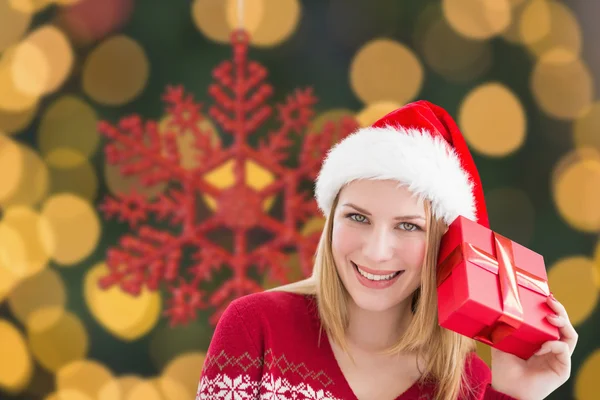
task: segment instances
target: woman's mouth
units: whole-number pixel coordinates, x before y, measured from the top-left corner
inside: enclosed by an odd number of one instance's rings
[[[391,285],[400,276],[404,270],[392,272],[388,274],[375,274],[366,271],[351,261],[354,268],[359,278],[359,281],[364,285],[370,287],[387,287]]]

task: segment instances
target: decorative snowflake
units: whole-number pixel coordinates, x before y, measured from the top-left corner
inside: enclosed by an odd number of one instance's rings
[[[165,312],[172,324],[185,323],[196,318],[196,311],[214,306],[211,323],[215,324],[231,300],[263,289],[252,275],[253,271],[281,283],[288,283],[289,257],[295,249],[304,276],[308,276],[312,268],[312,259],[320,233],[302,234],[302,227],[320,217],[316,202],[302,185],[315,179],[326,151],[333,143],[356,129],[358,123],[351,117],[324,124],[320,132],[305,134],[314,115],[313,107],[317,100],[310,89],[297,90],[274,108],[266,104],[274,90],[265,80],[268,72],[262,65],[247,59],[248,35],[239,30],[232,35],[233,58],[220,63],[213,71],[214,82],[207,90],[216,103],[209,108],[209,115],[219,128],[222,135],[231,139],[225,147],[212,131],[200,127],[205,119],[201,105],[181,87],[168,87],[163,97],[169,122],[163,131],[157,121],[144,121],[137,115],[125,117],[115,127],[106,121],[99,124],[99,130],[109,139],[105,152],[108,162],[119,166],[121,175],[136,175],[148,188],[158,184],[169,185],[166,190],[152,199],[135,192],[107,197],[100,206],[106,217],[127,222],[134,233],[124,235],[117,246],[107,251],[108,274],[99,281],[104,290],[117,283],[126,292],[136,296],[144,286],[155,291],[164,283],[170,294]],[[191,132],[196,166],[182,167],[182,155],[178,143],[180,132]],[[249,168],[260,168],[275,177],[266,187],[256,188],[249,185],[246,176]],[[231,249],[210,239],[210,234],[225,227],[233,237]],[[233,171],[233,183],[225,187],[214,180],[215,172],[228,167]],[[230,271],[220,287],[210,290],[202,289],[201,284],[210,282],[225,269]],[[277,127],[265,130],[266,135],[254,147],[247,140],[268,123]],[[213,213],[203,219],[198,216],[198,210],[211,198]],[[281,215],[276,216],[264,206],[278,196]],[[296,165],[283,165],[291,159],[292,147],[297,145],[299,154]],[[271,234],[258,236],[256,228]]]

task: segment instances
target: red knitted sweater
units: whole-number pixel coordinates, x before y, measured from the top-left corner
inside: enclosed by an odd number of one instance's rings
[[[243,297],[232,302],[219,321],[209,348],[200,379],[196,400],[212,399],[333,400],[357,400],[337,363],[326,334],[322,333],[319,346],[320,323],[314,299],[308,296],[281,292],[264,292]],[[490,385],[491,375],[489,367],[474,353],[467,362],[467,372],[476,390],[474,396],[463,400],[514,400],[513,398],[493,390]],[[399,396],[395,400],[424,400],[433,399],[434,386],[416,383]]]

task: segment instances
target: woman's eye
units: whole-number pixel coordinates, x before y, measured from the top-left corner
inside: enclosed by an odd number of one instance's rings
[[[353,221],[362,223],[367,221],[366,217],[360,214],[357,214],[353,213],[355,214],[350,214],[348,217]]]
[[[401,229],[408,231],[414,231],[420,229],[417,225],[409,223],[404,222],[398,225],[402,228]]]

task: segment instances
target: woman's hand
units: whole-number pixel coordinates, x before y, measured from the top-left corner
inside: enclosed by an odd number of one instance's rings
[[[555,313],[548,316],[548,321],[559,328],[560,339],[556,341],[549,341],[543,344],[539,351],[528,360],[524,360],[511,354],[492,348],[491,352],[492,360],[492,387],[496,390],[521,400],[540,400],[545,398],[568,380],[571,372],[571,356],[575,348],[578,339],[578,335],[571,323],[564,307],[551,295],[548,299],[548,304]]]

